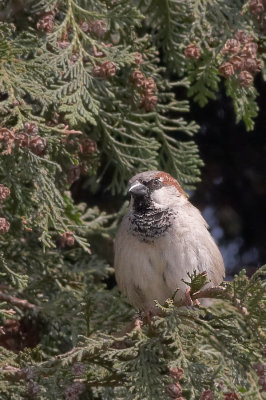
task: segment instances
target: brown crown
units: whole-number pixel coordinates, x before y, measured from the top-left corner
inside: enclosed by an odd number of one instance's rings
[[[157,178],[161,178],[164,184],[164,185],[169,186],[175,186],[179,192],[185,196],[187,196],[186,194],[180,185],[177,181],[176,179],[175,179],[169,174],[165,172],[159,172],[156,176]]]

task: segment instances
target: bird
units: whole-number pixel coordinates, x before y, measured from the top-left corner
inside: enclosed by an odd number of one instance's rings
[[[130,203],[127,212],[123,218],[117,232],[114,247],[114,266],[116,279],[119,289],[126,297],[131,305],[140,311],[156,315],[157,310],[156,301],[162,305],[175,294],[174,305],[186,300],[188,286],[182,280],[188,281],[188,274],[206,272],[208,281],[207,287],[217,286],[222,282],[225,275],[225,269],[222,256],[208,229],[208,225],[198,209],[192,205],[178,181],[166,172],[153,170],[139,173],[129,180]]]

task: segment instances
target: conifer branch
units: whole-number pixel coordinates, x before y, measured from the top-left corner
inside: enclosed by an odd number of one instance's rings
[[[44,0],[24,2],[5,0],[0,5],[0,151],[1,216],[0,361],[2,376],[0,387],[1,400],[39,397],[44,400],[70,398],[74,400],[86,389],[90,399],[165,400],[172,396],[195,400],[208,394],[218,400],[223,400],[230,395],[248,400],[261,399],[264,388],[262,358],[265,339],[265,267],[248,279],[243,271],[224,287],[204,288],[204,274],[191,276],[191,300],[207,297],[221,299],[210,308],[198,307],[174,307],[172,298],[164,306],[158,305],[158,315],[151,317],[132,319],[133,309],[120,297],[113,278],[113,238],[126,206],[123,202],[127,180],[137,172],[152,169],[164,170],[175,176],[186,190],[193,187],[199,179],[202,163],[194,138],[199,126],[189,118],[189,103],[186,93],[203,106],[216,97],[222,81],[234,105],[237,122],[243,119],[248,129],[253,129],[257,108],[253,79],[263,66],[264,50],[264,12],[258,2],[221,0],[132,0]],[[75,194],[75,202],[71,197],[70,186]]]
[[[27,300],[25,299],[21,299],[14,296],[9,295],[0,291],[0,300],[8,303],[19,308],[26,309],[37,309],[38,307]]]

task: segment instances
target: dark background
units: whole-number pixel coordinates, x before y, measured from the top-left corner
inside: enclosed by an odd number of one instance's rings
[[[258,102],[260,110],[257,118],[254,131],[247,133],[243,122],[236,125],[232,102],[225,94],[222,87],[216,100],[211,102],[203,109],[192,103],[191,108],[191,116],[201,127],[196,137],[201,156],[205,164],[202,170],[202,181],[198,185],[196,191],[192,193],[191,200],[202,212],[210,227],[212,233],[218,243],[223,255],[227,271],[228,278],[244,267],[250,275],[261,265],[266,264],[266,137],[265,133],[266,117],[264,106],[266,99],[266,85],[259,75],[256,80],[256,87],[259,93]]]

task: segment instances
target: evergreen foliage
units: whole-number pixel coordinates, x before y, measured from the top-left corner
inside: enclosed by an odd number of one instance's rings
[[[259,1],[244,1],[217,0],[213,1],[205,0],[190,0],[186,1],[178,0],[163,1],[155,0],[137,0],[136,2],[146,17],[145,24],[151,29],[155,43],[163,50],[165,61],[170,71],[189,78],[190,85],[188,93],[201,106],[205,106],[209,99],[214,99],[219,89],[219,83],[223,74],[219,68],[226,57],[225,46],[228,40],[234,38],[239,32],[244,31],[249,38],[253,40],[259,45],[258,54],[253,54],[240,50],[234,49],[227,54],[231,56],[237,55],[243,58],[244,63],[242,70],[250,71],[253,76],[256,72],[256,68],[251,70],[248,60],[257,56],[260,63],[259,69],[263,69],[265,46],[265,23],[263,10],[256,3],[264,3]],[[253,118],[257,116],[256,91],[252,85],[252,81],[248,84],[237,79],[239,69],[234,67],[233,76],[225,76],[230,79],[226,82],[228,96],[232,98],[236,115],[236,122],[244,120],[247,130],[252,130],[254,126]],[[187,62],[185,50],[191,43],[200,49],[200,57],[187,54]]]
[[[198,128],[197,123],[184,119],[190,107],[185,92],[203,106],[217,94],[224,75],[227,93],[233,100],[237,121],[243,119],[248,129],[252,129],[257,111],[256,94],[252,78],[263,67],[264,49],[263,17],[252,2],[195,0],[183,1],[133,0],[42,0],[38,1],[4,0],[0,6],[0,199],[1,204],[0,227],[0,336],[1,400],[33,398],[42,399],[202,399],[262,399],[264,387],[262,358],[265,348],[265,267],[248,279],[243,271],[231,282],[211,292],[204,291],[205,277],[193,275],[186,279],[194,299],[211,296],[221,299],[208,308],[173,307],[171,298],[165,305],[158,305],[162,315],[148,324],[135,317],[132,309],[114,288],[107,287],[113,275],[111,256],[108,252],[126,204],[90,205],[83,203],[75,204],[69,191],[72,183],[82,177],[90,197],[103,186],[107,193],[124,196],[127,180],[137,172],[150,169],[162,169],[176,177],[185,189],[191,189],[199,179],[199,169],[202,163],[193,137]],[[230,58],[238,55],[246,65],[239,71]],[[228,42],[242,31],[247,34],[246,41]]]

